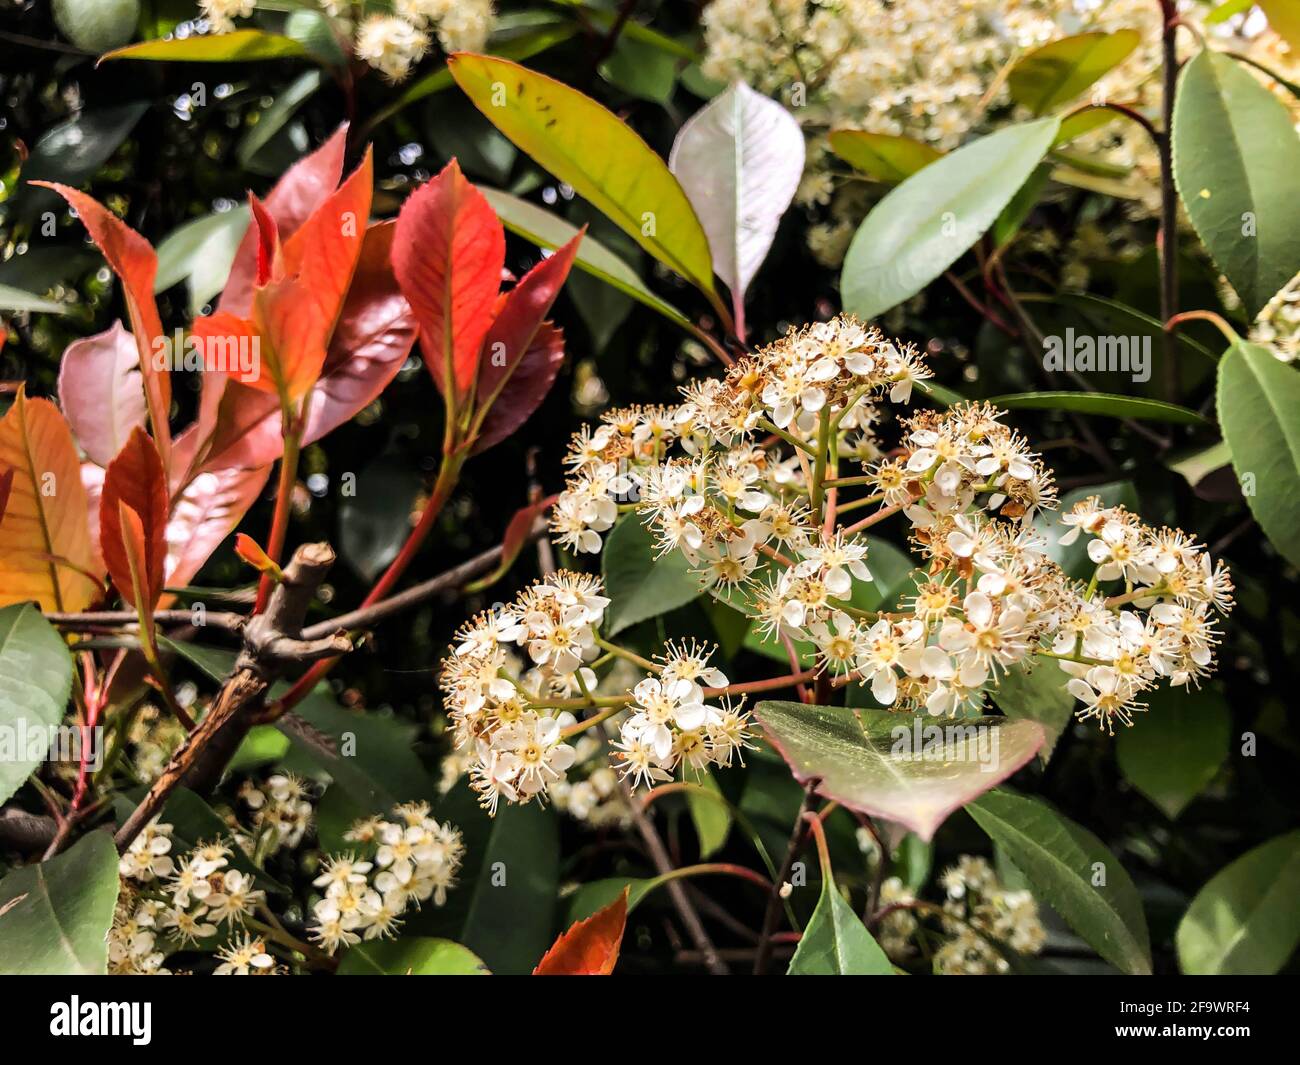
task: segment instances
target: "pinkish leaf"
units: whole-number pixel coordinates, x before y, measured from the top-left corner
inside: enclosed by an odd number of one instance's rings
[[[172,586],[188,584],[224,539],[232,533],[259,495],[267,481],[271,467],[267,465],[256,469],[229,468],[199,473],[172,502],[171,516],[166,528],[167,552],[167,583]]]
[[[135,339],[118,321],[103,333],[75,341],[66,348],[57,381],[60,405],[77,441],[91,461],[105,468],[122,448],[134,428],[147,425],[147,408]]]
[[[528,350],[518,364],[503,390],[487,413],[472,453],[477,454],[493,446],[513,433],[531,416],[549,392],[564,360],[564,340],[562,331],[550,322],[542,322]]]
[[[1035,721],[1000,718],[950,719],[880,710],[825,706],[777,701],[762,701],[753,712],[798,782],[818,781],[815,791],[847,808],[902,825],[927,841],[952,812],[1001,783],[1025,765],[1045,742],[1044,728]]]

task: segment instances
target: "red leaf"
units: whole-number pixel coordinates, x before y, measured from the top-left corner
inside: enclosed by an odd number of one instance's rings
[[[474,381],[483,341],[491,324],[493,308],[499,290],[505,250],[504,230],[489,202],[463,176],[455,159],[443,171],[409,196],[399,214],[393,253],[393,266],[397,279],[419,323],[423,357],[438,388],[446,395],[450,386],[456,395],[466,395]]]
[[[293,234],[305,221],[337,188],[342,176],[346,144],[346,125],[341,127],[323,146],[297,162],[286,171],[261,204],[274,222],[283,241]],[[257,227],[250,223],[236,255],[218,307],[242,317],[248,316],[252,308],[252,294],[257,272],[258,236]]]
[[[120,322],[115,322],[106,332],[69,343],[61,362],[58,381],[59,402],[78,442],[89,458],[99,466],[107,466],[125,443],[132,430],[147,423],[147,410],[137,350],[133,339]]]
[[[255,287],[263,286],[271,279],[279,254],[279,237],[278,228],[274,219],[258,197],[250,193],[249,200],[252,223],[257,236]]]
[[[157,603],[164,587],[166,550],[165,533],[168,517],[168,498],[166,477],[154,442],[142,428],[136,427],[119,453],[107,467],[99,510],[100,526],[100,545],[109,574],[124,600],[134,607],[151,607]],[[138,516],[142,527],[144,572],[141,576],[141,585],[150,600],[147,604],[139,603],[134,594],[130,560],[124,540],[127,531],[122,527],[119,504],[125,505]]]
[[[529,348],[517,365],[506,386],[486,414],[472,453],[477,454],[493,446],[513,433],[532,415],[551,389],[564,358],[564,340],[562,331],[550,322],[542,322]]]
[[[625,886],[619,898],[587,919],[576,923],[560,936],[539,962],[532,975],[610,975],[617,961],[627,918],[628,890]]]
[[[138,354],[153,430],[158,440],[158,449],[166,465],[170,454],[169,418],[171,398],[169,370],[155,362],[155,344],[164,336],[153,293],[157,267],[157,255],[147,240],[92,198],[70,187],[56,183],[36,181],[31,183],[49,188],[63,196],[75,210],[114,273],[121,279]]]
[[[120,550],[126,564],[127,583],[122,588],[123,600],[132,605],[139,605],[143,620],[143,625],[149,645],[153,644],[152,606],[158,597],[152,594],[150,575],[149,547],[141,516],[124,501],[119,498],[116,508],[116,521],[119,532]]]
[[[417,329],[414,316],[399,289],[391,269],[390,252],[396,222],[386,221],[369,228],[320,379],[306,400],[304,445],[312,443],[349,420],[378,397],[404,363],[414,343]],[[221,396],[202,460],[202,469],[229,467],[255,468],[273,462],[280,456],[283,447],[278,400],[232,381]],[[192,429],[177,438],[177,454],[191,455],[198,440]]]
[[[270,474],[271,466],[248,470],[229,468],[199,473],[173,502],[171,517],[166,528],[167,556],[167,581],[172,585],[188,584],[216,549],[237,526],[262,491]]]
[[[267,349],[255,323],[238,317],[228,312],[220,310],[211,315],[197,318],[192,324],[188,343],[197,345],[202,354],[205,376],[224,376],[234,379],[247,386],[275,397],[278,406],[278,386],[266,359]]]
[[[477,391],[481,410],[490,407],[499,393],[508,388],[512,376],[531,347],[537,333],[571,270],[578,246],[585,232],[585,228],[572,240],[532,268],[507,295],[485,338],[479,370]]]

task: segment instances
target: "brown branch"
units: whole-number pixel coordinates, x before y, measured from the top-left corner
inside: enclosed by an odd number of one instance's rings
[[[97,611],[73,613],[51,612],[44,615],[45,619],[54,625],[79,630],[84,626],[90,628],[105,626],[118,627],[139,624],[139,614],[135,611],[122,610],[118,611]],[[213,611],[204,613],[202,627],[211,627],[232,632],[241,631],[247,619],[244,615],[233,612]],[[154,611],[153,619],[156,624],[176,624],[195,626],[196,619],[193,611],[188,609],[168,609]]]
[[[313,655],[349,650],[352,644],[343,636],[303,638],[302,622],[308,608],[336,557],[326,542],[301,546],[284,570],[283,580],[272,591],[265,611],[249,620],[244,628],[244,645],[232,673],[198,727],[187,737],[153,786],[114,837],[119,852],[124,852],[141,829],[161,812],[173,790],[183,784],[201,792],[213,787],[251,725],[269,686],[288,662],[308,660]]]

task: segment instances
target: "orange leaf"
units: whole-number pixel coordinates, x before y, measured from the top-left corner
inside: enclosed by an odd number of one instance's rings
[[[140,515],[124,501],[119,498],[116,507],[117,526],[120,531],[120,546],[127,565],[130,594],[122,593],[125,600],[138,608],[146,641],[146,646],[151,648],[155,645],[152,607],[156,597],[150,595],[148,569],[149,548],[146,541],[146,534]]]
[[[28,399],[21,386],[14,403],[0,422],[0,471],[9,471],[12,481],[6,512],[0,526],[0,606],[32,600],[48,611],[80,611],[99,595],[99,585],[90,575],[104,571],[93,547],[87,516],[87,499],[81,480],[79,457],[69,428],[59,409],[44,399]]]
[[[331,337],[358,262],[367,229],[372,193],[372,155],[368,149],[361,165],[281,246],[282,274],[273,274],[265,286],[255,289],[253,320],[263,340],[262,358],[269,360],[271,373],[288,399],[295,404],[309,392],[321,374]]]
[[[617,961],[626,922],[629,890],[625,887],[619,898],[587,919],[576,923],[560,936],[539,962],[532,975],[610,975]]]
[[[142,428],[136,427],[122,449],[107,468],[100,505],[100,543],[110,577],[125,601],[135,607],[153,607],[161,596],[165,582],[166,543],[165,535],[168,518],[168,499],[167,484],[160,458],[152,440]],[[129,546],[124,540],[130,530],[123,528],[119,503],[126,506],[138,517],[141,527],[140,560],[143,570],[133,579]],[[143,605],[137,597],[137,583],[149,601]]]
[[[467,394],[476,377],[483,341],[492,322],[504,264],[504,229],[487,199],[466,180],[454,158],[445,169],[410,195],[399,213],[392,262],[397,279],[419,322],[423,357],[440,391],[455,396]]]
[[[277,580],[282,579],[282,574],[278,565],[268,556],[264,550],[255,540],[243,533],[237,533],[235,543],[235,552],[243,560],[261,573],[269,573]]]
[[[92,198],[70,187],[58,183],[35,181],[31,183],[49,188],[61,195],[75,210],[114,273],[121,279],[139,359],[152,426],[165,465],[169,462],[170,450],[169,418],[171,399],[171,385],[167,366],[158,364],[155,348],[160,340],[165,340],[153,293],[157,267],[157,257],[154,249],[145,238]]]
[[[14,475],[14,470],[10,469],[0,472],[0,521],[3,521],[4,514],[7,507],[9,497],[11,492]]]

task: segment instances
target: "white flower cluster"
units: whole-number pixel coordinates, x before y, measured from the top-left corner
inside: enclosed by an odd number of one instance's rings
[[[408,76],[412,67],[429,52],[434,35],[444,53],[482,50],[494,23],[495,15],[492,0],[394,0],[391,14],[370,14],[356,26],[353,47],[354,54],[396,84]],[[216,34],[235,30],[235,19],[252,17],[258,0],[199,0],[202,12]],[[334,20],[337,29],[351,34],[350,5],[340,0],[318,0],[321,11]]]
[[[807,172],[799,193],[800,203],[830,205],[832,221],[811,228],[808,242],[820,261],[836,266],[866,205],[851,184],[837,186],[833,172],[846,166],[834,161],[824,136],[831,129],[857,129],[912,138],[947,152],[1007,116],[1011,102],[1004,71],[1017,57],[1054,40],[1085,32],[1131,29],[1141,34],[1137,49],[1088,89],[1088,98],[1126,103],[1153,118],[1161,114],[1161,6],[1152,0],[882,0],[777,0],[761,5],[742,0],[713,0],[704,11],[707,75],[723,83],[736,79],[797,105],[791,109],[810,135]],[[1069,151],[1100,156],[1105,163],[1134,173],[1120,187],[1136,217],[1155,216],[1160,202],[1157,153],[1147,133],[1135,124],[1120,119],[1076,138]],[[1293,81],[1300,78],[1300,55],[1258,18],[1246,15],[1206,29],[1216,45],[1242,54]],[[1300,107],[1281,85],[1261,76],[1300,119]],[[1181,0],[1181,16],[1195,21],[1207,9],[1189,0]],[[1196,47],[1189,35],[1179,41],[1184,51]]]
[[[1295,362],[1300,355],[1300,274],[1278,292],[1260,312],[1252,326],[1249,336],[1251,341],[1268,347],[1280,361]]]
[[[178,859],[171,854],[173,826],[154,820],[139,834],[119,862],[119,874],[125,882],[109,936],[109,966],[112,974],[166,974],[165,962],[169,954],[184,948],[214,949],[209,940],[223,936],[227,941],[216,949],[221,962],[214,971],[218,975],[271,971],[275,960],[265,953],[261,940],[235,934],[265,900],[265,893],[255,887],[252,875],[230,865],[236,851],[220,840],[201,844]]]
[[[252,847],[262,847],[262,853],[269,854],[285,848],[292,849],[298,846],[312,826],[314,813],[308,784],[292,773],[274,773],[260,786],[247,779],[239,788],[239,796],[249,808],[256,837]]]
[[[494,812],[500,797],[520,804],[545,795],[549,788],[563,780],[577,753],[563,738],[563,729],[575,721],[571,713],[555,712],[555,702],[574,699],[595,689],[596,675],[587,665],[599,655],[595,634],[608,603],[597,578],[562,570],[525,590],[512,604],[496,612],[480,615],[461,627],[451,653],[443,661],[439,680],[450,714],[456,747],[473,753],[468,773],[486,808]],[[524,651],[532,666],[520,676],[515,648]]]
[[[1003,974],[1011,970],[1006,951],[1025,956],[1040,954],[1046,940],[1036,901],[1028,890],[1007,891],[985,858],[963,855],[939,877],[946,896],[939,917],[946,940],[934,951],[931,962],[936,973],[952,975]],[[878,933],[881,946],[891,958],[902,963],[916,955],[916,941],[921,922],[918,916],[938,907],[921,904],[896,876],[882,883],[880,903],[886,915],[880,920]]]
[[[324,894],[314,905],[310,936],[329,953],[361,941],[396,936],[404,912],[429,900],[442,907],[462,861],[465,849],[459,830],[432,818],[427,803],[411,802],[393,808],[391,819],[373,817],[357,821],[344,837],[359,846],[359,853],[330,855],[313,882]]]
[[[676,644],[670,642],[656,672],[637,683],[632,690],[628,716],[622,721],[619,740],[613,744],[623,774],[634,786],[668,781],[679,767],[698,774],[708,766],[729,767],[734,759],[743,759],[743,749],[752,748],[749,715],[724,697],[718,706],[708,703],[705,687],[724,690],[729,682],[721,670],[709,663],[713,649],[696,643]]]
[[[1087,586],[1071,579],[1051,560],[1033,519],[1056,505],[1056,487],[1041,460],[988,404],[964,404],[903,419],[902,446],[888,456],[863,462],[860,477],[836,478],[840,459],[880,453],[872,433],[881,402],[907,403],[914,383],[930,375],[915,352],[901,350],[847,317],[797,331],[734,366],[724,379],[690,383],[681,407],[609,414],[598,429],[576,434],[567,460],[573,473],[554,510],[551,527],[561,546],[592,552],[622,509],[635,509],[653,532],[660,552],[679,551],[714,594],[750,614],[763,637],[812,642],[820,669],[867,685],[881,704],[938,714],[974,713],[1007,670],[1030,668],[1036,655],[1059,659],[1086,717],[1109,730],[1143,707],[1136,697],[1163,678],[1174,685],[1197,683],[1214,669],[1215,615],[1231,608],[1232,581],[1195,540],[1179,530],[1153,530],[1127,511],[1088,500],[1066,515],[1064,544],[1087,532],[1095,574]],[[923,565],[911,574],[915,591],[900,614],[866,610],[858,593],[871,578],[867,544],[857,529],[897,513],[904,515]],[[658,725],[691,732],[701,712],[697,694],[649,680],[633,692],[638,709],[653,706]],[[670,739],[659,729],[640,735],[625,753],[643,779],[661,779],[645,750],[662,751]],[[838,516],[863,505],[878,509],[857,524],[837,524]],[[846,482],[867,495],[851,501]],[[838,499],[827,498],[828,478]]]

